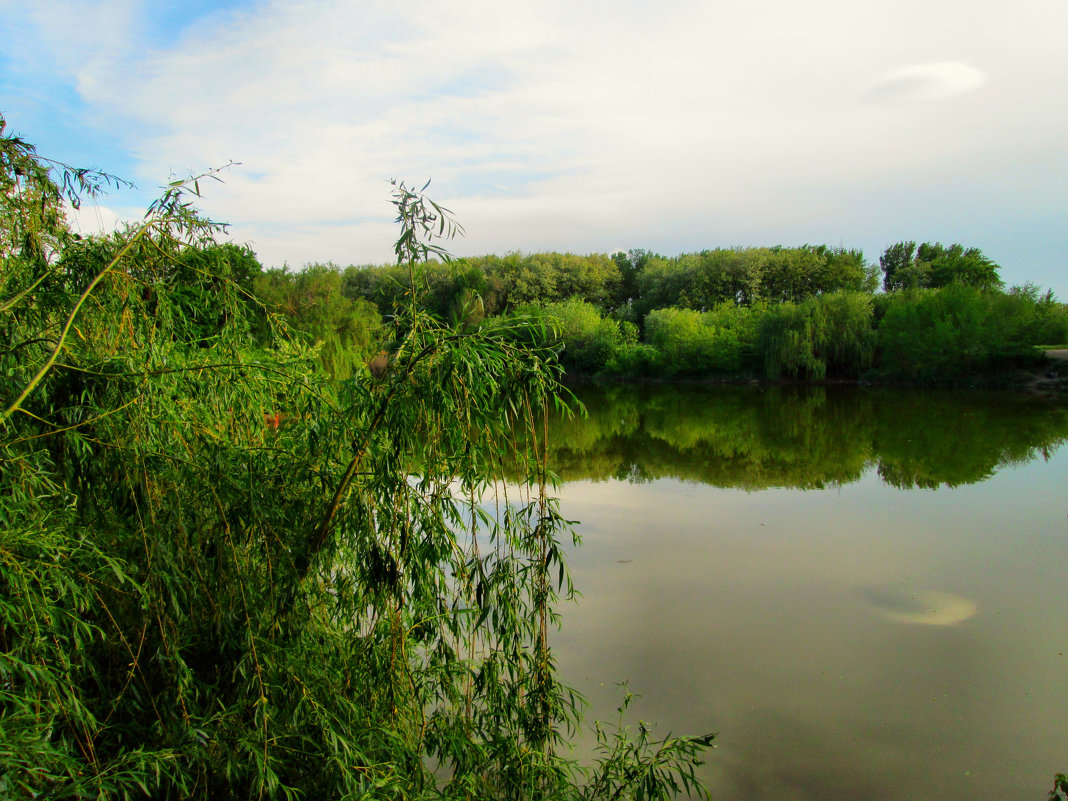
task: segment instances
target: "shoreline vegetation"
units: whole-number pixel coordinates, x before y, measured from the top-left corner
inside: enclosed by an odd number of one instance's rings
[[[199,216],[193,205],[213,173],[170,184],[142,222],[107,237],[78,237],[64,224],[63,201],[75,204],[113,179],[44,159],[24,139],[6,134],[0,119],[0,796],[6,799],[558,799],[564,801],[709,797],[695,771],[714,736],[660,736],[626,710],[632,697],[624,691],[617,721],[595,725],[596,750],[581,764],[569,748],[581,723],[583,699],[558,679],[551,638],[560,621],[556,606],[574,596],[563,554],[576,535],[551,495],[544,430],[535,422],[568,402],[553,349],[516,334],[517,321],[467,328],[427,313],[418,289],[425,263],[458,228],[447,210],[402,183],[394,184],[397,262],[412,287],[371,330],[374,350],[389,353],[374,372],[364,365],[341,380],[323,367],[354,357],[295,331],[251,290],[259,270],[249,250],[217,243],[223,227]],[[505,486],[491,475],[504,457],[523,466],[524,481]],[[300,311],[318,314],[348,300],[328,295]]]
[[[558,680],[551,642],[560,603],[575,597],[564,556],[575,532],[549,493],[547,411],[569,406],[563,371],[672,378],[757,372],[771,378],[840,379],[875,371],[924,380],[1035,364],[1034,344],[1068,341],[1065,306],[1031,286],[1002,291],[993,266],[973,249],[904,243],[883,267],[887,293],[874,295],[876,273],[859,252],[813,247],[714,251],[667,259],[636,250],[616,257],[549,254],[453,261],[441,244],[461,230],[448,211],[419,191],[395,182],[391,199],[399,229],[394,266],[361,269],[312,264],[300,273],[263,269],[249,248],[218,242],[226,227],[201,217],[194,205],[216,172],[170,183],[142,221],[110,235],[81,237],[69,230],[63,209],[122,181],[41,157],[0,118],[0,794],[4,798],[244,799],[657,799],[710,796],[695,772],[715,735],[657,737],[644,722],[632,723],[626,689],[615,724],[595,724],[596,748],[589,764],[578,764],[568,747],[581,724],[582,698]],[[519,488],[492,478],[507,460],[525,477]]]
[[[430,312],[466,329],[505,324],[517,340],[554,348],[569,380],[609,379],[732,382],[876,383],[901,385],[1012,386],[1046,392],[1064,389],[1064,369],[1044,352],[1068,342],[1068,306],[1031,283],[1006,289],[997,274],[999,268],[974,247],[906,242],[889,246],[876,264],[867,263],[862,252],[819,246],[715,249],[668,258],[638,250],[613,255],[553,253],[478,257],[428,265],[420,280]],[[393,267],[317,265],[296,273],[261,269],[250,283],[257,296],[320,344],[327,369],[342,378],[375,357],[374,332],[411,288],[407,275]]]

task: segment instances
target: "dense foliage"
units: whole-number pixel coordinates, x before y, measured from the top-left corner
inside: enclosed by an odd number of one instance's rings
[[[984,381],[1042,361],[1034,346],[1068,343],[1068,307],[1031,285],[1003,290],[996,265],[975,248],[906,242],[889,246],[880,259],[886,293],[876,295],[878,267],[867,264],[861,251],[819,246],[715,249],[668,258],[639,249],[608,259],[602,255],[544,254],[477,257],[457,264],[432,264],[427,272],[433,309],[451,320],[474,303],[474,320],[516,314],[556,320],[556,331],[546,344],[556,344],[568,373],[660,377],[751,377],[814,381],[843,378],[921,382]],[[394,267],[347,267],[342,292],[378,303],[381,313],[407,291],[408,279]]]
[[[571,593],[560,543],[571,531],[546,493],[544,409],[562,402],[553,350],[518,332],[522,318],[476,326],[464,317],[450,323],[427,312],[420,302],[428,257],[445,255],[434,239],[456,230],[446,210],[400,183],[393,197],[401,232],[396,255],[408,279],[385,327],[361,303],[338,298],[339,272],[319,269],[300,277],[259,276],[248,251],[215,243],[219,226],[198,216],[190,203],[209,176],[171,184],[141,224],[112,236],[78,241],[65,227],[59,200],[95,188],[101,177],[46,162],[0,127],[0,795],[6,798],[665,798],[680,790],[703,794],[692,770],[711,737],[652,739],[646,728],[601,730],[593,767],[583,769],[563,755],[562,739],[577,721],[578,699],[556,680],[549,638],[557,595]],[[518,487],[493,481],[504,457],[525,468]],[[382,355],[374,371],[329,344]]]
[[[981,289],[993,289],[1002,287],[1003,283],[997,273],[999,267],[977,248],[966,248],[958,243],[947,247],[937,243],[922,243],[917,247],[916,242],[901,242],[889,247],[880,258],[884,289],[889,292],[903,289],[934,288],[944,287],[957,283]]]
[[[293,331],[305,335],[309,344],[318,345],[320,361],[334,378],[345,379],[351,377],[372,357],[381,333],[382,317],[375,305],[359,297],[352,298],[342,292],[342,272],[333,265],[311,265],[297,274],[278,269],[256,273],[253,286],[254,295],[269,310],[282,315]]]
[[[954,283],[940,290],[916,290],[896,294],[890,298],[878,328],[878,338],[882,351],[881,366],[888,375],[916,380],[944,377],[960,379],[999,371],[1036,362],[1040,357],[1033,345],[1068,342],[1068,316],[1063,305],[1055,302],[1049,294],[1041,298],[1034,288],[1015,289],[1007,293],[986,291],[961,283]]]

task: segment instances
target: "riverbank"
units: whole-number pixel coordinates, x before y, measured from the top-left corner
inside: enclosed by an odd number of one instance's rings
[[[570,385],[603,384],[695,385],[716,386],[722,385],[785,386],[853,386],[922,387],[1015,390],[1046,395],[1055,395],[1068,392],[1068,348],[1043,349],[1046,358],[1029,367],[999,372],[920,381],[880,375],[876,370],[859,377],[831,377],[822,379],[786,378],[771,379],[755,373],[697,376],[691,375],[677,376],[594,373],[570,370],[565,374],[565,383]]]
[[[1046,361],[1040,370],[1030,375],[1030,379],[1026,385],[1027,390],[1044,394],[1057,394],[1063,392],[1068,392],[1068,348],[1045,349]]]

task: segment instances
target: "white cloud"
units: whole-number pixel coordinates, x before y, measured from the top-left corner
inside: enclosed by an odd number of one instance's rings
[[[81,208],[75,209],[65,202],[65,211],[72,230],[81,235],[90,235],[113,232],[125,221],[137,220],[143,217],[144,209],[133,207],[114,207],[107,205],[102,205],[90,199],[82,202]]]
[[[986,84],[987,78],[984,73],[966,63],[949,61],[907,66],[890,71],[882,76],[867,90],[866,97],[876,101],[935,101],[976,90]]]
[[[389,257],[389,243],[368,244],[388,231],[387,178],[434,179],[435,196],[455,208],[471,235],[459,250],[651,246],[676,250],[719,245],[828,239],[882,248],[905,226],[884,199],[921,176],[932,186],[990,174],[986,211],[1015,164],[1031,164],[1064,148],[1068,111],[1049,99],[1068,79],[1058,28],[1068,15],[1054,0],[1022,0],[1010,13],[957,0],[905,0],[865,4],[835,0],[754,4],[740,0],[641,2],[530,0],[495,5],[476,0],[421,0],[395,5],[337,0],[296,3],[278,0],[205,16],[173,41],[147,40],[131,20],[146,18],[134,0],[97,0],[48,33],[47,40],[97,115],[126,137],[145,186],[234,159],[242,163],[204,202],[209,214],[234,222],[234,236],[252,239],[265,261],[372,261]],[[921,191],[910,198],[914,213],[948,229],[944,238],[966,239],[979,197],[964,197],[958,210]],[[132,40],[92,51],[94,12]],[[1064,203],[1064,189],[1036,185],[1033,196]],[[47,0],[49,17],[60,15],[67,4]]]

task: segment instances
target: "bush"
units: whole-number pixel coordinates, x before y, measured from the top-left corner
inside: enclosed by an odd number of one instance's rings
[[[1061,338],[1065,333],[1063,308],[1049,297],[1041,300],[1034,291],[1026,290],[1006,293],[981,289],[961,284],[954,284],[940,289],[915,290],[895,293],[878,328],[881,370],[888,376],[923,381],[956,380],[1032,364],[1040,357],[1033,347],[1048,337]]]
[[[594,305],[576,298],[540,306],[524,306],[516,310],[512,317],[528,319],[537,330],[530,333],[532,340],[558,348],[560,362],[570,372],[593,374],[603,371],[608,363],[624,348],[637,342],[637,329],[633,324],[603,317]]]
[[[836,292],[810,299],[800,304],[785,303],[770,307],[760,322],[758,351],[763,355],[766,377],[776,379],[784,376],[814,380],[822,380],[828,377],[857,377],[869,368],[874,356],[875,335],[871,325],[872,313],[871,295],[855,292]]]
[[[751,307],[739,307],[728,301],[722,303],[711,311],[703,312],[674,308],[660,309],[650,313],[645,320],[646,341],[656,349],[659,355],[659,371],[665,375],[725,375],[736,374],[753,368],[758,322],[766,309],[761,303]]]

